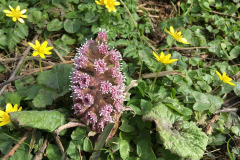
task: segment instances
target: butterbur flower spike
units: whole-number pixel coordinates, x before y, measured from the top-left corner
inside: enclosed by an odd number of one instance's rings
[[[91,126],[92,130],[96,132],[102,132],[107,123],[113,123],[116,119],[117,115],[121,113],[124,109],[123,104],[124,93],[124,89],[125,85],[123,84],[124,78],[121,71],[120,64],[121,56],[120,52],[113,49],[109,49],[107,42],[108,42],[107,32],[101,29],[98,34],[96,40],[89,40],[83,45],[77,49],[76,55],[74,59],[74,67],[71,78],[72,84],[71,88],[72,92],[73,102],[74,104],[72,108],[73,110],[74,116],[80,119]]]

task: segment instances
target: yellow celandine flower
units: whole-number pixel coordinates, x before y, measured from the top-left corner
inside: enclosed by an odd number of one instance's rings
[[[16,103],[13,108],[12,104],[8,103],[6,106],[6,108],[5,112],[1,110],[0,111],[0,126],[6,125],[6,124],[10,123],[10,115],[9,117],[8,113],[19,111],[23,110],[22,109],[22,107],[18,108],[18,106]]]
[[[188,40],[187,39],[182,37],[181,32],[176,32],[178,31],[175,32],[173,27],[171,25],[170,27],[170,31],[168,31],[165,27],[164,31],[171,35],[173,38],[179,42],[183,43],[184,44],[189,44]]]
[[[20,8],[19,4],[16,8],[17,9],[14,9],[9,5],[10,10],[4,10],[2,11],[7,14],[5,15],[9,17],[13,17],[12,19],[15,23],[18,19],[19,22],[24,23],[24,22],[23,18],[27,18],[27,15],[22,15],[28,10],[24,9],[21,11]]]
[[[49,55],[53,53],[49,52],[52,48],[53,50],[53,47],[47,47],[48,43],[49,42],[45,41],[40,45],[40,42],[37,40],[35,40],[35,45],[32,43],[28,42],[29,45],[35,50],[32,55],[33,56],[37,56],[38,54],[41,58],[45,58],[45,55],[43,54]]]
[[[170,64],[176,61],[178,61],[178,59],[169,59],[171,58],[171,54],[169,54],[165,56],[165,55],[162,51],[159,57],[154,51],[153,54],[154,55],[156,60],[164,64]]]
[[[115,6],[121,5],[120,4],[120,2],[118,2],[115,0],[95,0],[95,2],[99,5],[105,6],[108,10],[109,12],[113,12],[111,11],[116,12],[116,10]]]
[[[233,80],[225,74],[227,73],[225,71],[222,76],[217,70],[216,72],[218,75],[220,80],[221,80],[225,83],[227,83],[233,86],[235,86],[235,84],[231,82],[229,82]]]

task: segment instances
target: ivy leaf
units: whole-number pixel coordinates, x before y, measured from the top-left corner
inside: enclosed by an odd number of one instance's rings
[[[52,132],[67,122],[66,117],[66,115],[57,110],[53,110],[51,111],[27,111],[13,112],[9,113],[10,115],[11,120],[16,121],[20,124],[19,125],[26,127],[36,128],[40,129],[45,130],[48,132]]]
[[[208,139],[204,132],[202,132],[200,128],[198,128],[194,122],[182,121],[183,118],[173,111],[161,103],[158,103],[149,113],[143,116],[143,120],[145,120],[154,121],[156,124],[158,133],[166,149],[168,149],[172,152],[184,158],[187,158],[197,160],[201,159],[203,155],[207,145]]]
[[[63,28],[63,22],[62,22],[57,19],[54,19],[48,23],[47,28],[48,31],[58,31]]]
[[[52,70],[42,72],[38,77],[37,80],[38,84],[42,87],[35,98],[33,99],[33,103],[35,107],[39,108],[43,108],[47,106],[45,105],[51,105],[53,100],[59,97],[64,95],[69,92],[69,88],[70,82],[69,78],[71,70],[72,70],[72,66],[68,64],[56,64],[52,69]]]
[[[77,32],[80,28],[81,22],[77,19],[72,19],[74,20],[68,19],[66,19],[64,23],[64,27],[65,31],[69,33],[73,33]]]
[[[83,145],[83,150],[87,152],[92,152],[93,148],[92,143],[88,137],[87,136],[84,140]]]

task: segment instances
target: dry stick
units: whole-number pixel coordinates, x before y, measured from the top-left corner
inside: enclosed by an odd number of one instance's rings
[[[80,126],[85,127],[85,125],[81,123],[74,122],[70,122],[66,124],[62,126],[61,126],[56,130],[54,132],[55,139],[63,155],[64,155],[65,151],[64,152],[64,148],[60,140],[60,137],[58,136],[60,132],[61,131],[68,128],[76,127]]]
[[[23,53],[22,56],[17,65],[15,69],[11,75],[8,80],[12,79],[13,78],[14,78],[20,67],[23,62],[23,61],[30,50],[31,48],[29,45]],[[5,89],[6,89],[7,85],[4,85],[0,91],[0,96],[2,94]],[[38,35],[35,35],[32,41],[32,44],[38,37]]]
[[[31,133],[32,129],[33,128],[29,128],[28,130],[21,139],[8,153],[8,154],[5,155],[2,160],[7,160],[7,158],[13,156],[13,155],[18,148],[25,140],[29,135]]]
[[[211,11],[209,12],[217,14],[230,17],[238,19],[240,19],[240,17],[238,17],[226,14],[215,11]]]
[[[42,160],[43,156],[43,154],[45,150],[48,145],[48,140],[46,137],[43,143],[40,147],[38,151],[33,159],[34,160]]]
[[[158,77],[162,77],[168,75],[181,75],[181,72],[179,71],[161,71],[163,72],[159,72]],[[155,78],[155,77],[157,73],[150,73],[148,74],[144,74],[143,73],[142,78]]]
[[[66,61],[61,55],[54,47],[53,44],[52,44],[50,39],[47,39],[47,41],[49,45],[49,46],[53,47],[53,50],[63,62],[67,62]]]
[[[234,112],[238,110],[238,108],[225,108],[223,109],[219,109],[214,113],[217,114],[221,112]]]
[[[177,47],[174,47],[170,48],[161,48],[161,50],[169,50],[167,49],[174,50],[187,50],[198,49],[202,49],[215,48],[213,47],[183,47],[185,48]]]
[[[19,76],[15,77],[11,79],[9,79],[6,81],[0,84],[0,87],[4,86],[10,83],[22,78],[33,74],[41,71],[39,68],[37,69],[33,70],[35,71],[29,72],[29,69],[27,72],[29,73],[26,73],[26,74]],[[50,69],[55,65],[51,65],[49,66],[41,68],[44,70]],[[72,61],[66,61],[63,63],[59,63],[62,64],[68,64],[74,62]]]

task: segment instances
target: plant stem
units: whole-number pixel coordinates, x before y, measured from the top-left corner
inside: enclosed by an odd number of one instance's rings
[[[40,70],[42,73],[43,69],[42,71],[42,66],[41,61],[42,61],[41,57],[39,57],[39,62]]]
[[[149,91],[150,92],[151,92],[155,83],[159,73],[163,68],[164,65],[161,65],[158,70],[154,80]]]
[[[137,23],[134,19],[132,15],[129,10],[125,4],[122,0],[119,1],[123,4],[123,5],[127,11],[131,19],[134,24],[134,27],[137,28]]]

